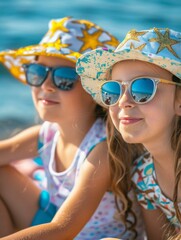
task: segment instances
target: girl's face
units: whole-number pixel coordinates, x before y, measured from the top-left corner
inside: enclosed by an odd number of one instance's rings
[[[141,143],[146,146],[150,144],[156,143],[158,141],[163,144],[170,141],[170,137],[172,132],[172,124],[176,111],[179,107],[175,100],[175,94],[176,86],[162,83],[159,83],[156,94],[153,99],[149,102],[145,104],[141,105],[134,103],[128,92],[128,90],[126,89],[116,105],[109,107],[109,112],[115,126],[122,135],[125,141],[131,143]],[[112,75],[112,80],[128,81],[128,82],[137,77],[145,76],[152,77],[160,78],[172,81],[172,74],[169,72],[153,64],[135,60],[128,60],[117,63],[113,66]]]
[[[80,79],[77,80],[72,90],[66,91],[59,90],[53,83],[51,77],[51,72],[49,72],[47,78],[43,84],[39,87],[32,87],[32,95],[35,106],[42,120],[53,122],[62,123],[63,121],[67,123],[71,121],[79,119],[84,118],[86,114],[94,114],[95,104],[92,99],[91,96],[84,91],[81,85]],[[37,63],[50,67],[60,67],[62,66],[75,67],[75,64],[68,60],[62,58],[41,56],[37,59]]]

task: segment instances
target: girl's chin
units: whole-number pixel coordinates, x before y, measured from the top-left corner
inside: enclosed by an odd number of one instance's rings
[[[40,114],[40,117],[42,121],[56,122],[56,119],[54,118],[49,114]]]
[[[136,142],[129,138],[124,138],[123,136],[123,138],[126,143],[135,144]]]
[[[129,134],[122,134],[123,140],[128,143],[133,144],[139,143],[137,142],[135,137]]]

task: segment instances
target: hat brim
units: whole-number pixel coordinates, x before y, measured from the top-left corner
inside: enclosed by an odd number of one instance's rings
[[[119,52],[108,51],[101,49],[97,49],[92,51],[85,54],[78,59],[77,64],[77,72],[81,77],[81,81],[84,88],[89,94],[91,94],[94,99],[98,104],[103,105],[100,96],[100,85],[107,80],[106,75],[107,71],[115,64],[118,62],[126,60],[138,60],[151,63],[156,65],[171,72],[172,74],[177,76],[177,77],[181,78],[181,63],[176,61],[154,55],[150,55],[145,52],[145,53],[136,50],[130,49],[125,49]]]
[[[16,50],[12,50],[4,51],[0,52],[0,61],[9,71],[15,78],[24,83],[26,83],[26,80],[24,70],[22,67],[23,64],[27,64],[32,62],[35,61],[36,56],[45,56],[62,58],[70,61],[74,63],[76,63],[77,59],[82,55],[80,53],[71,51],[62,53],[54,47],[48,49],[42,45],[33,45],[21,48],[20,48]]]

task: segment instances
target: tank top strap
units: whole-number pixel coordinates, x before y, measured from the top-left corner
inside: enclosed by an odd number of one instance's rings
[[[97,144],[101,142],[106,140],[106,128],[105,123],[101,118],[97,119],[84,138],[81,144],[80,145],[79,149],[76,154],[75,159],[75,165],[77,165],[77,172],[79,172],[81,166],[84,161],[89,154],[94,148]]]

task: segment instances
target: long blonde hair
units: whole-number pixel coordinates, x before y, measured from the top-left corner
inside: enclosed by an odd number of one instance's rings
[[[120,133],[116,129],[109,115],[107,121],[107,139],[109,155],[109,159],[111,172],[111,190],[114,191],[116,204],[118,209],[120,218],[125,224],[127,228],[135,233],[135,240],[137,235],[135,228],[136,222],[136,217],[132,209],[132,202],[129,197],[128,194],[132,186],[131,177],[131,167],[134,159],[141,155],[144,151],[142,146],[138,144],[129,144],[124,141]],[[134,222],[130,222],[127,217],[131,215],[133,216]],[[121,204],[121,210],[120,207],[120,202]]]
[[[167,238],[169,239],[167,240],[180,240],[181,238],[181,233],[176,234],[175,236]]]
[[[171,138],[172,148],[175,152],[175,182],[173,198],[174,205],[176,213],[176,215],[180,223],[181,223],[181,213],[178,206],[178,195],[179,187],[181,172],[181,116],[176,116],[174,122],[174,126],[172,136]],[[181,91],[180,87],[177,87],[176,92],[176,98],[180,98]],[[178,82],[180,82],[181,80],[175,76],[173,74],[173,81]]]

